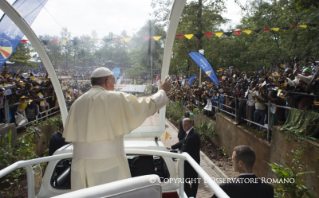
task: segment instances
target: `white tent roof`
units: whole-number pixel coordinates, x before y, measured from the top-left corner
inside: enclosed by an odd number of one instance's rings
[[[134,85],[131,84],[127,85],[123,88],[120,90],[123,92],[130,92],[128,93],[135,92],[144,93],[146,89],[146,85]]]

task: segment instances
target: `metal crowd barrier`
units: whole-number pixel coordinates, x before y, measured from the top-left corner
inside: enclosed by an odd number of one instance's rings
[[[233,108],[228,105],[221,103],[218,101],[211,101],[218,104],[216,106],[212,106],[215,108],[216,112],[220,112],[221,111],[235,117],[236,122],[237,120],[237,114],[238,108],[237,99],[239,98],[235,98],[232,96],[225,95],[223,96],[235,99],[235,108]],[[269,103],[263,103],[263,104],[268,106],[268,110],[267,115],[268,116],[267,123],[267,127],[255,122],[242,117],[240,118],[245,121],[266,129],[267,131],[267,139],[269,142],[270,138],[270,134],[271,128],[269,127],[270,117],[270,107],[273,106],[280,108],[288,109],[292,109],[291,107],[273,104],[269,99],[268,102]],[[308,96],[317,97],[315,96],[319,97],[319,95],[309,94],[304,93],[300,92],[289,92],[292,94],[298,94]],[[235,110],[235,114],[228,111],[219,108],[219,105],[221,105],[233,110],[234,112]],[[242,98],[239,99],[242,100],[248,101],[248,99]],[[187,101],[187,105],[188,104],[191,102]],[[191,103],[191,104],[195,106],[195,104]]]

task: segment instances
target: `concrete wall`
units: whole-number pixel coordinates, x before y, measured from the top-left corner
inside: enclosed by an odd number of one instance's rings
[[[48,148],[49,148],[49,141],[51,137],[54,133],[58,131],[57,127],[53,126],[41,126],[43,127],[38,127],[41,131],[42,135],[38,140],[35,145],[33,150],[35,151],[38,156],[42,156],[43,152]]]
[[[314,174],[309,174],[305,176],[305,180],[307,181],[306,186],[309,188],[314,188],[313,192],[315,197],[319,197],[319,160],[319,148],[319,144],[310,140],[306,140],[305,152],[302,160],[305,166],[305,171],[314,171]],[[287,154],[291,154],[291,151],[294,150],[299,149],[297,142],[292,139],[289,143],[286,139],[288,136],[288,132],[279,131],[276,126],[273,131],[272,138],[270,154],[271,152],[270,162],[275,162],[284,165],[287,163],[291,165],[292,158],[287,157]],[[270,177],[275,177],[275,174],[270,170],[268,170]]]
[[[243,127],[239,125],[235,125],[235,121],[220,113],[217,115],[216,126],[219,136],[212,138],[214,144],[219,147],[225,146],[228,156],[232,156],[232,150],[235,146],[242,145],[248,145],[252,147],[256,154],[256,161],[254,167],[254,171],[258,177],[276,178],[275,174],[271,170],[270,166],[265,162],[272,163],[277,163],[283,165],[287,162],[291,162],[291,158],[287,158],[287,154],[291,154],[291,150],[294,150],[298,149],[298,144],[293,140],[289,142],[285,139],[289,135],[285,132],[280,131],[275,126],[272,134],[271,143],[256,136],[254,133],[247,130]],[[302,160],[306,166],[306,171],[313,171],[316,173],[307,175],[305,179],[309,182],[305,183],[308,188],[314,188],[311,193],[314,193],[315,197],[319,197],[319,165],[317,161],[319,158],[319,144],[317,144],[312,141],[307,140],[306,150]]]
[[[239,125],[235,125],[234,121],[227,117],[222,114],[217,114],[216,119],[216,128],[219,136],[212,138],[213,143],[219,147],[225,146],[228,156],[232,156],[232,151],[235,146],[242,145],[248,145],[252,147],[256,153],[256,161],[254,167],[254,171],[257,176],[262,177],[268,177],[268,166],[265,162],[269,162],[270,158],[270,143],[265,140],[259,138],[253,133],[245,129]]]

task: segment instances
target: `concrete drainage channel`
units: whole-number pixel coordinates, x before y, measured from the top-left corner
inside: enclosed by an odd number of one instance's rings
[[[228,176],[217,166],[206,156],[206,154],[201,151],[200,150],[200,155],[201,157],[209,166],[210,167],[221,177],[219,178],[228,178]]]
[[[219,176],[221,178],[228,178],[228,176],[216,165],[210,160],[206,154],[201,151],[200,152],[201,159],[202,159],[207,163],[209,167],[213,169]],[[178,131],[178,130],[167,118],[166,121],[170,124],[172,128],[174,128],[177,133]]]

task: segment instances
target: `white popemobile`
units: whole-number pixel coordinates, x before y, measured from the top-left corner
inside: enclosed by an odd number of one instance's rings
[[[25,168],[27,173],[28,197],[31,198],[36,197],[41,198],[57,196],[58,197],[159,197],[186,197],[184,190],[183,183],[184,161],[187,160],[194,168],[198,173],[200,178],[204,178],[206,183],[218,197],[229,197],[187,153],[179,154],[168,152],[163,143],[157,139],[165,132],[165,108],[161,108],[158,118],[154,115],[159,124],[156,126],[143,126],[138,128],[125,137],[125,150],[131,173],[133,178],[118,181],[73,192],[70,189],[70,171],[73,153],[73,148],[72,144],[66,145],[55,152],[53,156],[34,159],[26,161],[19,161],[5,168],[0,171],[0,178],[18,168]],[[51,62],[39,40],[35,34],[29,26],[8,2],[4,0],[0,2],[0,7],[5,13],[21,30],[31,43],[38,53],[46,68],[50,77],[59,101],[60,108],[63,122],[65,122],[67,115],[67,110],[62,92],[61,87]],[[173,44],[178,24],[187,0],[175,0],[172,6],[165,44],[161,76],[163,81],[168,74]],[[45,162],[49,162],[41,182],[40,192],[35,196],[34,172],[32,166]],[[151,141],[132,140],[132,138],[155,138]],[[178,174],[173,158],[179,159]]]

